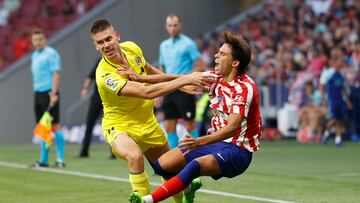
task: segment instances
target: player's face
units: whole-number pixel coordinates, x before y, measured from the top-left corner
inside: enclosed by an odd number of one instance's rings
[[[109,59],[114,58],[117,54],[121,53],[119,51],[119,45],[120,37],[118,33],[111,27],[108,28],[102,31],[92,35],[93,42],[97,50],[98,50],[105,56]]]
[[[31,38],[34,49],[37,50],[43,49],[46,45],[46,39],[44,35],[45,34],[32,34]]]
[[[237,63],[239,61],[234,61],[232,55],[232,50],[229,44],[224,43],[220,48],[218,53],[216,54],[215,55],[215,66],[214,70],[216,74],[224,76],[230,75],[229,74]]]
[[[174,38],[176,37],[180,34],[181,30],[181,23],[180,23],[178,18],[176,17],[168,17],[166,20],[166,29],[170,36],[170,37]]]

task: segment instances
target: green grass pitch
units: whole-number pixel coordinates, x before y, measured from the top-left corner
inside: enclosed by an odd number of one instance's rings
[[[345,143],[346,147],[338,148],[331,144],[324,146],[320,144],[309,144],[301,145],[293,141],[278,141],[274,142],[263,142],[260,151],[254,154],[252,163],[247,171],[242,175],[232,179],[221,179],[215,182],[210,178],[202,178],[205,191],[197,193],[195,202],[205,203],[240,202],[262,202],[255,199],[259,197],[264,202],[279,202],[283,201],[296,202],[360,202],[360,144]],[[70,174],[57,173],[53,172],[34,170],[27,167],[39,157],[39,145],[0,145],[0,203],[28,203],[57,202],[61,203],[86,202],[105,202],[109,203],[116,202],[126,202],[131,190],[129,183],[125,182],[127,178],[127,166],[123,160],[108,160],[109,148],[104,144],[96,144],[91,146],[91,157],[87,159],[79,159],[75,157],[80,149],[80,145],[66,145],[66,159],[67,167],[59,172],[69,172]],[[152,172],[150,166],[146,165],[147,171],[150,177],[150,181],[160,183],[160,178],[156,176],[151,176]],[[55,150],[53,146],[50,155],[50,164],[54,163],[55,155]],[[17,164],[20,168],[4,166],[5,163]],[[106,177],[123,178],[123,181],[109,180]],[[96,178],[86,177],[90,175],[100,175],[104,177]],[[224,192],[227,194],[212,194],[215,192]],[[170,199],[163,202],[172,202]],[[84,177],[78,176],[84,173]]]

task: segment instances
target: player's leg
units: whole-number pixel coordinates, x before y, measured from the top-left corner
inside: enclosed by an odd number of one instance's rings
[[[181,172],[177,175],[170,179],[161,186],[156,189],[151,195],[148,195],[144,197],[143,198],[145,202],[158,202],[163,200],[171,196],[180,192],[190,185],[193,180],[197,177],[200,176],[201,168],[200,163],[196,160],[192,160],[191,162],[187,164]],[[199,184],[197,188],[192,188],[192,190],[190,189],[191,193],[193,198],[195,191],[201,187],[201,183]],[[214,158],[215,162],[212,161],[208,164],[217,164],[215,159]],[[203,163],[205,162],[200,162]],[[213,167],[215,166],[210,166]]]
[[[34,108],[36,123],[37,123],[40,121],[41,117],[46,110],[49,101],[47,93],[41,93],[35,92],[34,101]],[[49,149],[45,141],[40,141],[40,158],[38,162],[33,165],[35,167],[47,167],[48,165],[48,157]]]
[[[180,114],[177,109],[174,103],[174,98],[175,93],[171,93],[171,94],[164,96],[163,105],[162,107],[163,109],[165,121],[165,128],[167,135],[168,139],[168,143],[171,149],[176,147],[178,144],[179,139],[176,130],[177,120],[180,116]]]
[[[144,197],[147,202],[151,202],[152,201],[156,202],[162,200],[171,196],[174,194],[178,193],[184,189],[189,185],[194,178],[187,179],[183,181],[179,177],[179,175],[173,176],[178,172],[182,173],[184,171],[189,172],[193,171],[192,173],[197,177],[200,171],[197,166],[199,166],[195,160],[193,160],[197,158],[207,154],[212,146],[205,146],[194,150],[187,154],[185,158],[179,148],[173,149],[160,157],[154,164],[154,168],[157,173],[165,177],[173,177],[170,179],[150,195]],[[135,193],[131,197],[135,199],[139,199]],[[190,163],[186,165],[187,161]],[[186,182],[190,180],[190,183]]]
[[[141,194],[146,195],[150,193],[148,176],[144,170],[144,161],[143,154],[140,148],[134,140],[125,133],[120,133],[111,144],[114,154],[119,157],[126,160],[128,165],[129,171],[129,178],[133,191]]]
[[[54,133],[55,131],[55,141],[57,154],[57,158],[55,163],[55,167],[62,168],[66,167],[65,166],[64,156],[65,154],[65,142],[63,134],[63,132],[61,129],[61,125],[58,123],[53,123],[52,125],[52,129]]]
[[[336,124],[336,120],[334,119],[329,120],[326,124],[326,128],[323,135],[322,142],[323,144],[327,144],[329,142],[330,136],[330,131],[332,127]]]
[[[185,120],[184,124],[187,131],[192,137],[199,137],[199,132],[195,121],[196,109],[196,105],[195,96],[179,91],[177,96],[178,98],[176,101],[176,105],[181,115],[181,117]]]
[[[156,147],[148,149],[148,150],[144,153],[147,158],[151,164],[156,174],[161,175],[159,174],[161,173],[157,172],[160,168],[159,164],[157,160],[159,157],[169,151],[169,147],[167,143],[166,144],[160,147]],[[173,199],[175,203],[182,203],[182,194],[181,192],[174,195],[173,194]],[[175,173],[166,173],[166,175],[164,175],[164,173],[161,174],[165,176],[164,178],[162,175],[161,180],[164,183],[170,178],[177,174]]]
[[[92,135],[93,128],[98,117],[101,111],[102,107],[100,98],[92,97],[90,100],[90,102],[87,115],[86,124],[86,128],[84,137],[82,142],[82,146],[79,157],[88,157],[89,155],[89,148],[91,143]]]
[[[65,151],[65,142],[62,129],[61,130],[60,119],[60,113],[59,108],[60,110],[59,102],[58,102],[50,109],[50,113],[53,119],[52,122],[52,130],[55,134],[55,140],[57,155],[57,159],[55,165],[57,167],[61,168],[65,167],[64,159]],[[60,98],[59,96],[59,100],[60,102]]]

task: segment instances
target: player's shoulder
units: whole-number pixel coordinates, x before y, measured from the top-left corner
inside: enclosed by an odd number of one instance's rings
[[[50,54],[59,54],[57,50],[54,48],[50,46],[46,46],[45,49],[46,52]]]
[[[183,41],[189,44],[195,43],[193,39],[188,36],[184,34],[181,34],[180,36],[182,41]]]
[[[161,40],[160,47],[167,45],[166,44],[172,43],[171,42],[172,39],[171,38],[168,38],[166,39],[162,41]]]
[[[235,79],[235,83],[243,88],[247,88],[248,90],[248,88],[252,89],[256,88],[256,84],[254,80],[251,77],[244,73],[240,76],[239,76]]]
[[[126,42],[121,42],[120,45],[121,48],[126,50],[129,51],[139,54],[139,53],[143,53],[142,52],[141,48],[134,42],[132,41],[124,41]]]
[[[100,74],[105,71],[106,67],[106,63],[103,57],[99,62],[96,68],[96,75]]]

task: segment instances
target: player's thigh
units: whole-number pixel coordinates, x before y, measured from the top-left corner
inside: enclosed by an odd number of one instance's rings
[[[177,96],[176,94],[177,100],[176,98],[175,103],[176,107],[180,113],[181,119],[182,117],[185,121],[189,121],[194,120],[195,116],[196,105],[195,100],[195,96],[182,92],[178,92]]]
[[[162,155],[158,160],[160,165],[165,171],[172,172],[176,172],[176,173],[182,170],[186,164],[186,161],[184,157],[182,152],[177,147],[173,149]]]
[[[59,124],[60,122],[60,94],[58,94],[59,99],[57,103],[51,108],[50,109],[50,113],[52,117],[52,124]]]
[[[112,150],[115,154],[117,156],[120,158],[125,159],[129,159],[129,157],[142,157],[142,152],[140,148],[135,141],[124,132],[119,134],[118,134],[114,140],[111,144]]]
[[[162,107],[164,114],[165,120],[176,119],[180,118],[180,113],[177,108],[175,103],[176,101],[174,97],[175,95],[175,93],[171,93],[171,94],[164,96],[163,104]]]
[[[46,110],[49,104],[50,98],[49,100],[49,96],[47,92],[40,92],[42,93],[36,92],[35,94],[34,109],[36,118],[36,122],[38,122],[41,118],[41,117]]]
[[[201,170],[200,175],[205,176],[212,176],[217,175],[221,173],[221,168],[218,162],[214,156],[210,154],[194,159],[199,163]]]
[[[148,160],[152,163],[156,160],[162,155],[169,151],[170,149],[167,143],[163,145],[164,146],[150,148],[145,152],[144,153],[144,154]]]

